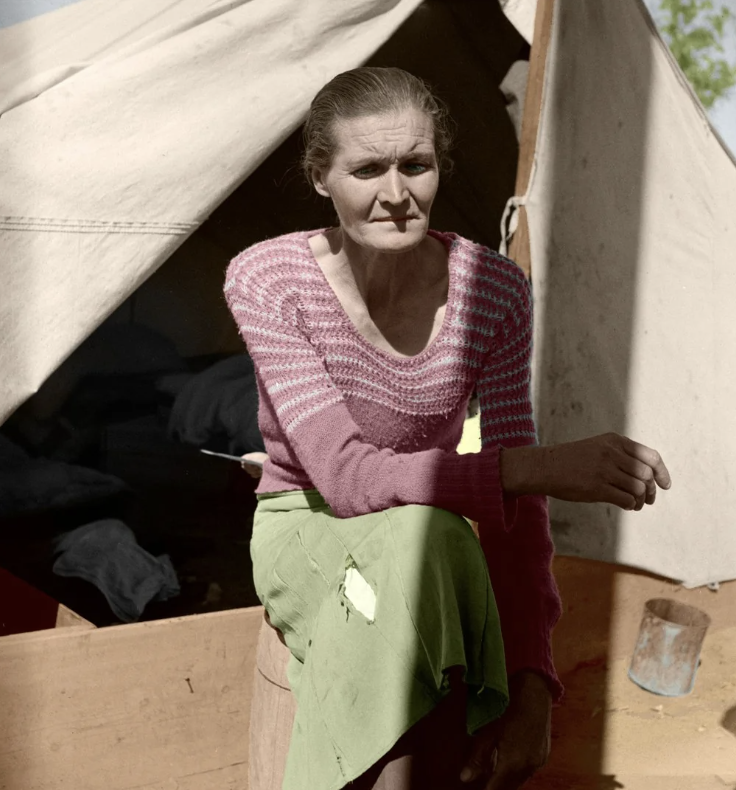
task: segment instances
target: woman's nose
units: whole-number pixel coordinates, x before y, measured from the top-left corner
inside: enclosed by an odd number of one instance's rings
[[[378,194],[379,201],[396,205],[400,204],[408,199],[409,193],[401,173],[397,169],[391,168],[385,175]]]

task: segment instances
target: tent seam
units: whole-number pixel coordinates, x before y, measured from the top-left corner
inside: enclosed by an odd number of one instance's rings
[[[0,229],[15,231],[35,230],[42,232],[127,233],[142,233],[172,235],[180,235],[188,233],[200,226],[197,222],[174,222],[99,220],[14,216],[0,217]]]

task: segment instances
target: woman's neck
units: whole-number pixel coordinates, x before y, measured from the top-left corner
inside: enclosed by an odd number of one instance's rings
[[[358,244],[338,227],[326,231],[323,237],[326,241],[328,262],[323,255],[322,260],[341,281],[345,286],[355,288],[369,308],[373,304],[390,304],[401,299],[407,288],[422,288],[447,277],[447,253],[443,243],[429,235],[415,248],[406,252],[392,254],[365,248]]]

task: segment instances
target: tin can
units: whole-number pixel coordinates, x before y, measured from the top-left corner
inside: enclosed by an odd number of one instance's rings
[[[630,679],[642,688],[659,695],[675,697],[689,694],[693,688],[698,667],[702,645],[711,619],[706,613],[696,608],[670,599],[659,598],[646,601],[638,637],[628,674]]]

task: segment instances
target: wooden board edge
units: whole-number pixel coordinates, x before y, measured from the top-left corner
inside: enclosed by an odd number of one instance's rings
[[[535,18],[534,36],[531,50],[529,71],[526,89],[520,143],[515,192],[517,196],[525,195],[528,189],[535,155],[542,105],[546,66],[554,14],[554,0],[538,0]],[[518,225],[509,245],[509,257],[521,267],[528,279],[531,275],[531,252],[527,213],[525,206],[519,206]]]
[[[64,605],[59,603],[57,612],[55,628],[78,627],[91,628],[95,628],[95,625]]]

